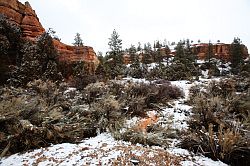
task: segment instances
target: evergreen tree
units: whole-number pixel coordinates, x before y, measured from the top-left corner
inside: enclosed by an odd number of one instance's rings
[[[128,50],[130,57],[131,62],[133,63],[135,60],[137,55],[136,54],[136,47],[133,45],[131,45],[131,46]]]
[[[19,26],[18,26],[14,23],[8,20],[4,15],[0,14],[0,65],[0,84],[4,84],[9,79],[12,68],[11,70],[10,66],[20,65],[21,56],[20,53],[20,48],[23,42],[21,38],[21,30]]]
[[[137,51],[141,51],[142,50],[141,45],[141,43],[139,41],[138,44]]]
[[[139,61],[139,56],[135,56],[135,60],[133,62],[130,67],[131,68],[131,72],[130,75],[135,78],[142,78],[144,74],[143,75],[143,70],[141,66],[140,59]]]
[[[213,43],[212,45],[211,41],[209,41],[207,54],[206,55],[206,62],[207,60],[210,66],[211,60],[214,56],[213,51]]]
[[[240,72],[240,68],[241,68],[244,61],[243,58],[243,50],[241,44],[241,40],[238,38],[234,38],[234,39],[230,47],[230,60],[232,69],[232,73],[237,74]]]
[[[31,42],[26,42],[23,46],[21,51],[23,54],[22,59],[20,65],[16,69],[12,71],[12,78],[9,80],[11,84],[18,86],[21,85],[26,85],[26,83],[35,79],[51,80],[55,81],[63,79],[62,78],[62,76],[57,67],[58,66],[57,57],[58,55],[56,50],[53,44],[53,40],[50,34],[50,29],[49,31],[44,33],[40,36],[38,37],[37,42],[36,44],[35,44]]]
[[[118,37],[120,37],[118,33],[117,33],[115,29],[114,29],[111,35],[111,38],[109,38],[109,42],[108,43],[110,50],[108,53],[108,57],[113,59],[115,64],[121,64],[123,63],[122,50],[122,40]]]
[[[152,63],[152,58],[150,54],[148,53],[144,53],[142,57],[142,63],[144,64],[148,64]]]
[[[83,46],[83,42],[81,37],[79,33],[76,33],[76,36],[75,36],[73,45],[78,47]]]
[[[164,49],[167,62],[167,66],[169,66],[169,60],[171,57],[170,53],[171,55],[171,51],[168,45],[167,46],[166,44]]]
[[[184,45],[182,41],[178,42],[176,47],[175,48],[175,60],[183,61],[183,60],[185,57]]]
[[[175,49],[176,51],[175,59],[174,60],[176,65],[173,66],[178,67],[174,70],[184,71],[186,73],[182,73],[182,74],[181,78],[185,78],[183,76],[184,74],[186,78],[190,78],[192,76],[197,76],[198,79],[198,70],[195,66],[195,63],[196,57],[193,53],[191,48],[189,40],[185,40],[187,41],[180,41],[177,45]],[[180,69],[177,68],[181,67]]]
[[[99,79],[105,79],[109,76],[107,76],[108,72],[107,73],[108,68],[107,63],[105,57],[104,58],[101,52],[98,52],[98,56],[97,56],[99,60],[100,63],[99,64],[95,72],[95,73]]]
[[[161,48],[161,45],[159,40],[158,39],[155,43],[155,48]]]
[[[144,51],[147,53],[151,53],[152,51],[152,47],[150,43],[149,42],[146,44],[144,44]]]
[[[111,50],[107,52],[107,57],[106,55],[107,63],[106,62],[107,69],[106,67],[108,75],[112,78],[112,79],[120,75],[124,75],[125,71],[124,72],[125,66],[123,62],[123,57],[122,44],[122,40],[118,37],[120,37],[118,33],[117,33],[115,29],[114,28],[112,35],[111,33],[111,38],[109,38],[109,42],[108,43],[110,49]]]
[[[195,63],[197,59],[197,56],[193,54],[191,46],[190,41],[188,38],[185,43],[185,54],[186,58],[185,63],[184,63],[187,68],[187,70],[189,70],[192,74],[193,76],[196,72],[197,73],[195,66]]]
[[[163,54],[161,50],[161,49],[158,48],[156,52],[154,52],[154,56],[155,54],[154,58],[154,62],[158,63],[160,65],[163,61]]]

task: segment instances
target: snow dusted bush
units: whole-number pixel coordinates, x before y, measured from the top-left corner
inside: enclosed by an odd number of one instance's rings
[[[158,99],[162,100],[163,99],[169,100],[173,99],[177,99],[184,96],[183,91],[179,88],[173,85],[169,84],[163,84],[159,86],[158,95],[157,93]]]
[[[237,85],[239,82],[234,79],[228,79],[218,82],[212,82],[202,90],[193,88],[193,91],[199,92],[191,94],[190,100],[193,105],[191,118],[189,122],[189,127],[190,131],[181,143],[181,147],[189,149],[203,154],[215,160],[221,160],[232,165],[246,165],[250,162],[248,156],[250,155],[249,144],[249,136],[248,134],[250,114],[249,110],[250,106],[249,101],[250,97],[249,88],[242,92],[237,92]],[[249,81],[245,80],[243,81],[247,83],[249,86]]]

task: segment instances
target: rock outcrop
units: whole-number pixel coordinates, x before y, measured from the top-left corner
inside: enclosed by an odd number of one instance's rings
[[[226,61],[229,60],[230,56],[230,48],[231,44],[219,43],[217,43],[212,45],[212,50],[213,54],[216,58],[226,60]],[[196,44],[192,45],[192,51],[197,55],[199,59],[205,59],[209,49],[209,44],[207,43],[204,43],[200,44]],[[241,47],[243,53],[243,57],[245,58],[248,57],[248,50],[246,46],[242,44]]]
[[[230,50],[231,44],[220,43],[216,43],[212,45],[212,52],[215,58],[220,59],[227,61],[229,61],[230,55]],[[199,44],[195,44],[191,45],[192,52],[196,55],[197,55],[198,59],[203,60],[205,59],[208,54],[209,48],[209,44],[207,43],[201,43]],[[168,57],[167,56],[166,52],[169,52],[168,56],[170,57],[175,56],[175,53],[174,46],[172,50],[166,50],[164,46],[163,48],[159,48],[158,51],[160,51],[160,55],[164,58]],[[124,53],[123,60],[126,65],[127,64],[131,64],[132,62],[129,53],[125,54]],[[243,44],[241,44],[241,48],[243,53],[243,58],[247,58],[249,55],[247,47]],[[144,51],[140,51],[142,52],[136,53],[139,55],[140,59],[140,61],[145,54]],[[151,61],[153,61],[153,55],[149,53],[151,57]]]
[[[42,26],[35,12],[31,7],[29,3],[27,2],[24,4],[21,3],[16,0],[0,0],[0,13],[5,15],[9,20],[14,22],[20,26],[22,30],[22,34],[24,38],[34,39],[36,37],[40,35],[45,32],[45,30]]]
[[[22,33],[22,37],[26,39],[33,40],[38,36],[44,33],[45,31],[39,20],[39,19],[29,3],[30,2],[25,2],[25,4],[20,3],[18,0],[0,0],[0,13],[5,15],[9,20],[15,23],[19,26],[21,27]],[[70,64],[79,61],[83,61],[87,63],[89,67],[89,72],[92,74],[98,65],[99,61],[92,47],[87,46],[79,47],[78,47],[67,45],[59,41],[54,39],[54,44],[58,51],[59,55],[59,61],[64,61],[68,64]]]
[[[88,46],[83,46],[79,47],[67,45],[57,40],[54,40],[54,45],[57,49],[60,54],[59,59],[59,61],[64,62],[65,62],[68,64],[75,63],[73,62],[85,61],[88,66],[88,73],[93,74],[95,70],[99,63],[99,61],[93,48]]]

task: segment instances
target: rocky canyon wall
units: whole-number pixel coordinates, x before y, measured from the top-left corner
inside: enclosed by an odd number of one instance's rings
[[[21,28],[22,32],[22,37],[29,40],[33,40],[34,41],[36,37],[37,37],[45,32],[45,30],[39,20],[39,19],[29,3],[30,2],[25,2],[25,4],[20,3],[18,0],[0,0],[0,13],[4,15],[11,21],[17,24]],[[54,45],[58,51],[59,55],[59,61],[62,61],[68,64],[75,63],[73,62],[83,61],[87,63],[89,67],[89,71],[92,75],[99,63],[99,61],[93,48],[88,46],[77,47],[68,45],[54,39]]]
[[[215,58],[222,59],[228,61],[230,57],[230,50],[231,44],[219,43],[217,43],[212,45],[212,52]],[[200,44],[196,44],[192,45],[192,49],[193,53],[197,54],[198,58],[201,59],[205,59],[209,51],[209,44],[207,43],[202,43]],[[248,50],[246,46],[242,44],[241,47],[243,53],[243,57],[245,58],[248,57]]]

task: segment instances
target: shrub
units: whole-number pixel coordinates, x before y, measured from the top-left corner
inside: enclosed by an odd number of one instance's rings
[[[11,70],[10,66],[17,66],[20,61],[21,56],[20,55],[20,47],[22,44],[21,33],[21,29],[14,23],[8,20],[8,18],[2,14],[0,14],[0,65],[0,83],[1,85],[7,83],[7,81],[10,77]]]
[[[119,101],[115,99],[115,96],[109,95],[107,96],[106,96],[101,100],[97,102],[91,104],[90,111],[91,109],[91,120],[95,122],[94,123],[98,133],[102,132],[111,131],[109,132],[114,133],[118,132],[118,131],[123,124],[124,117],[122,117],[121,107],[121,103],[119,103]]]
[[[51,81],[44,82],[40,80],[36,80],[29,83],[27,89],[8,87],[2,89],[0,100],[0,147],[2,156],[24,151],[35,148],[38,148],[51,145],[49,143],[76,142],[82,140],[82,138],[94,136],[96,135],[96,129],[92,120],[87,118],[90,114],[83,109],[71,109],[71,101],[66,99],[63,94],[65,89],[63,84],[59,86]]]
[[[152,84],[148,84],[143,83],[139,84],[132,84],[128,90],[128,95],[132,97],[133,96],[135,97],[144,96],[144,97],[148,95],[149,94],[156,93],[157,89],[156,85]]]
[[[128,115],[133,116],[131,117],[135,116],[144,117],[146,116],[146,113],[147,109],[146,111],[147,106],[145,102],[145,97],[133,97],[129,99],[127,107],[128,107],[128,109],[126,113]]]
[[[75,87],[79,90],[83,90],[86,86],[92,83],[95,83],[97,81],[97,77],[94,75],[83,75],[75,77],[73,85]]]
[[[244,110],[248,109],[249,90],[245,91],[240,94],[237,93],[235,88],[238,83],[234,80],[229,79],[218,82],[212,82],[203,90],[193,88],[193,92],[197,90],[198,94],[192,94],[191,98],[193,106],[191,119],[188,121],[190,132],[182,141],[180,146],[203,154],[216,160],[219,159],[232,165],[248,165],[249,163],[248,155],[250,154],[249,143],[245,140],[249,139],[246,130],[249,126],[249,112]]]
[[[157,97],[159,100],[163,100],[164,98],[164,100],[177,99],[181,97],[183,97],[184,93],[183,95],[183,91],[179,90],[181,89],[173,85],[169,84],[163,84],[159,86]]]
[[[107,93],[107,88],[103,82],[95,82],[97,83],[92,83],[88,85],[84,89],[84,97],[85,101],[89,104],[95,101],[100,100],[102,96],[106,93]]]

